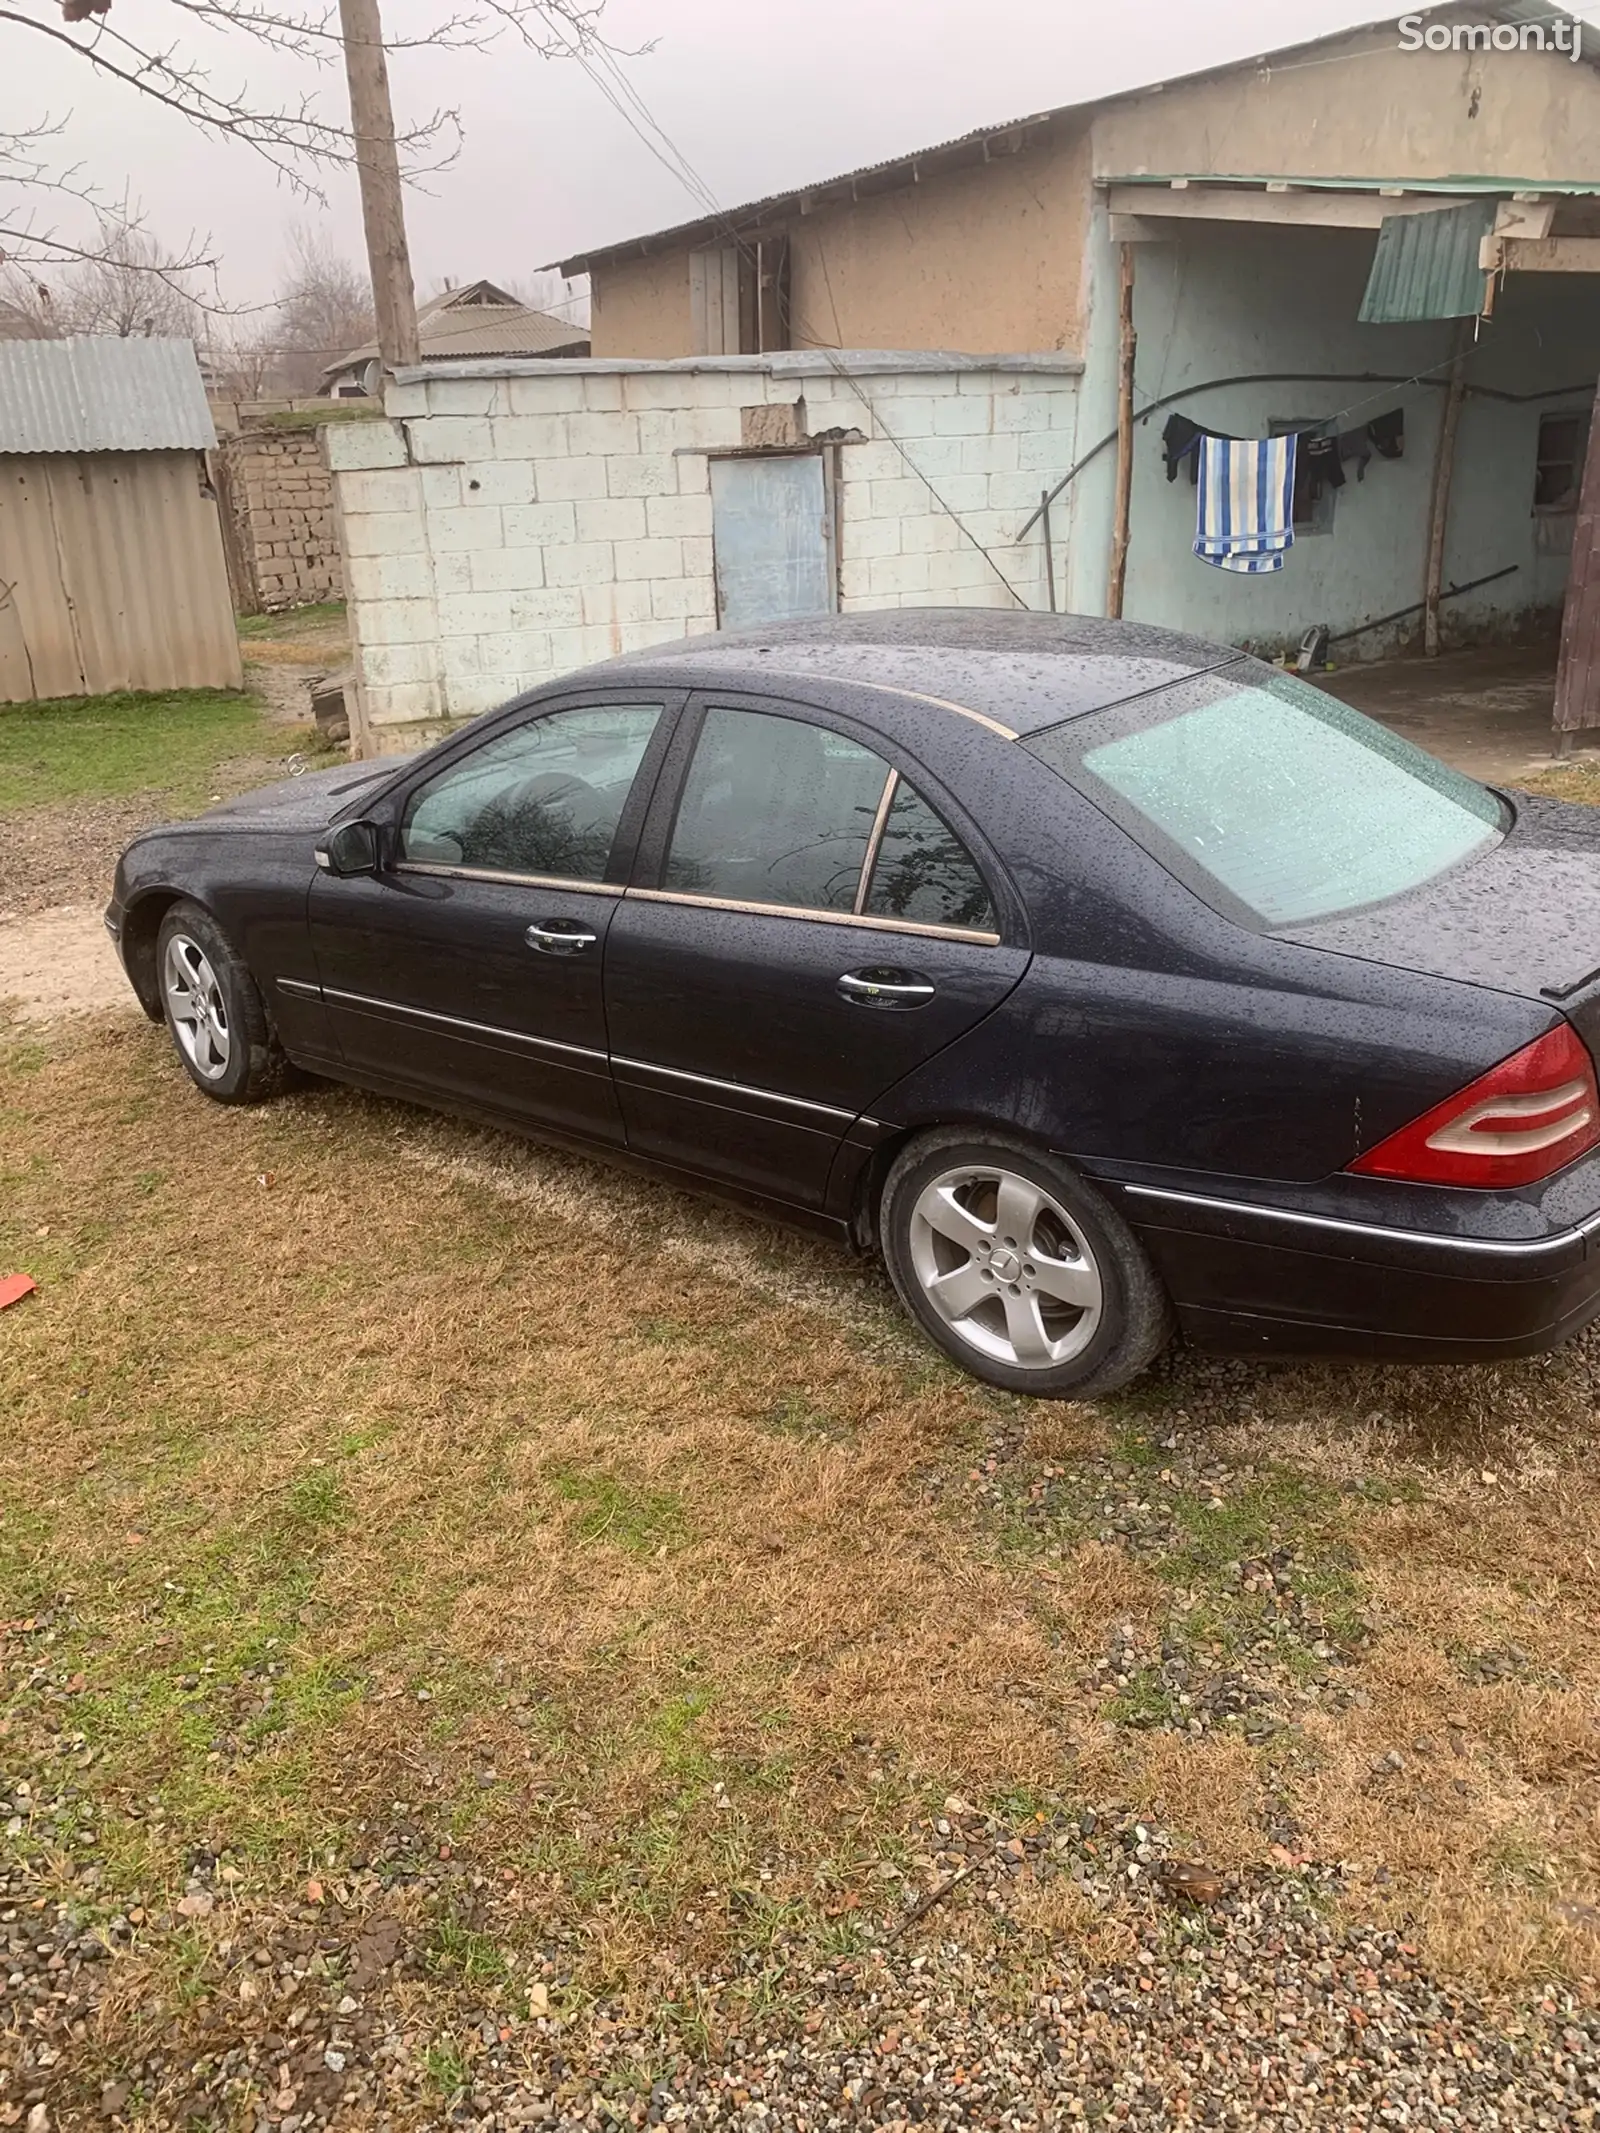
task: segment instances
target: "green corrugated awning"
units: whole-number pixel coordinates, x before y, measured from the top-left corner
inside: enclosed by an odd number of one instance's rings
[[[1486,278],[1480,263],[1480,245],[1494,223],[1495,203],[1489,199],[1455,208],[1385,217],[1381,224],[1370,273],[1358,315],[1363,323],[1387,323],[1476,316],[1483,308]]]

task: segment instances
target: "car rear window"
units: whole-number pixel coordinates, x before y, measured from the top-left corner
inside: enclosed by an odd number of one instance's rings
[[[1297,924],[1393,898],[1500,841],[1507,811],[1495,793],[1443,764],[1331,696],[1291,676],[1264,678],[1257,668],[1205,675],[1036,735],[1026,745],[1125,827],[1141,844],[1223,912],[1269,928]]]

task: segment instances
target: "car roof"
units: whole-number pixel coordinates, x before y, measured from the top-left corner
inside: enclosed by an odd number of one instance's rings
[[[802,618],[742,631],[696,636],[623,656],[594,671],[693,686],[767,688],[780,677],[884,688],[953,703],[1021,735],[1082,716],[1201,671],[1248,658],[1235,649],[1167,630],[1099,618],[966,608],[921,608]]]

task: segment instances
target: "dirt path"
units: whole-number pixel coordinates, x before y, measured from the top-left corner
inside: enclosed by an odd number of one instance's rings
[[[135,793],[21,809],[7,815],[0,843],[0,1004],[34,1021],[86,1010],[139,1010],[101,920],[119,853],[137,834],[174,816],[173,793],[155,786]],[[294,618],[284,618],[286,637],[253,636],[244,642],[246,687],[260,702],[268,728],[304,724],[309,718],[309,681],[341,663],[346,651],[342,623],[327,618],[296,627]],[[219,801],[283,776],[283,756],[250,754],[218,764],[212,790]]]
[[[79,1011],[113,1009],[140,1012],[103,923],[100,906],[68,903],[0,924],[0,1000],[27,1020],[48,1020]]]

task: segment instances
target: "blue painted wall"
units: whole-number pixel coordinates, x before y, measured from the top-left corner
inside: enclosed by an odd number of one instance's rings
[[[1192,557],[1196,494],[1185,473],[1167,483],[1159,438],[1170,408],[1136,419],[1126,615],[1269,651],[1290,646],[1315,622],[1343,631],[1423,596],[1434,458],[1445,397],[1442,384],[1252,383],[1199,392],[1206,380],[1243,373],[1445,374],[1454,329],[1448,321],[1370,327],[1356,319],[1375,240],[1371,232],[1197,224],[1172,243],[1140,243],[1136,249],[1136,411],[1175,391],[1183,413],[1233,435],[1265,435],[1274,419],[1339,417],[1342,428],[1403,405],[1407,432],[1403,461],[1374,460],[1336,495],[1331,532],[1297,539],[1281,574],[1253,579],[1218,571]],[[1525,395],[1564,385],[1565,395],[1516,403],[1468,395],[1460,421],[1443,579],[1448,587],[1516,563],[1516,574],[1443,607],[1447,640],[1509,627],[1532,611],[1558,608],[1566,578],[1570,521],[1537,521],[1531,508],[1540,411],[1588,406],[1600,366],[1600,276],[1513,274],[1498,292],[1496,311],[1468,358],[1467,383]],[[1103,213],[1098,210],[1091,245],[1092,300],[1079,434],[1083,450],[1115,424],[1117,268]],[[1116,452],[1110,448],[1080,478],[1070,507],[1069,603],[1080,611],[1103,612]],[[1418,627],[1417,619],[1345,644],[1341,658],[1380,656]]]

